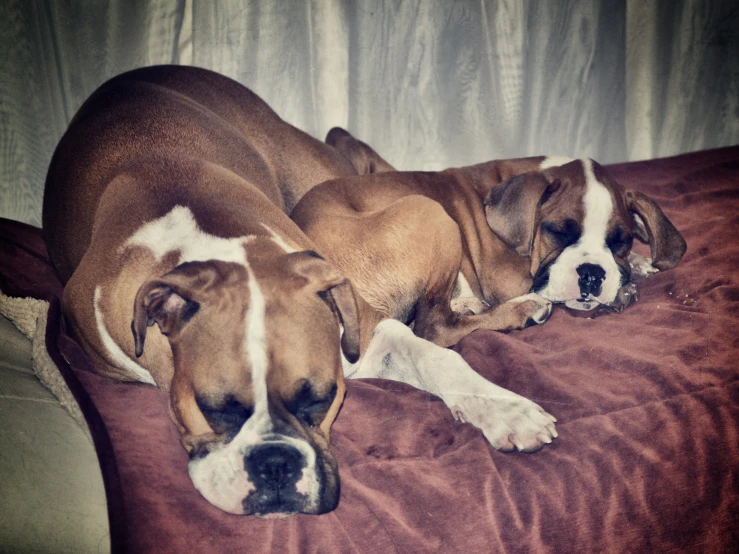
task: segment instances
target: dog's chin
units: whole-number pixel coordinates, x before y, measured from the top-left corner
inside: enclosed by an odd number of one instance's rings
[[[637,285],[632,282],[625,284],[620,288],[612,302],[604,303],[592,297],[566,300],[562,302],[566,308],[572,310],[574,314],[586,317],[592,317],[609,313],[620,312],[639,299],[639,291]]]
[[[262,519],[286,519],[291,517],[297,514],[297,512],[286,512],[288,513],[280,512],[272,512],[264,514],[255,513],[256,516]]]
[[[573,310],[582,311],[590,311],[595,309],[602,305],[598,300],[574,299],[564,301],[564,305],[568,308]]]

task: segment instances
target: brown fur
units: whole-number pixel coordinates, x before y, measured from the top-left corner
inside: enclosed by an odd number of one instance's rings
[[[172,415],[182,435],[182,443],[191,453],[225,439],[224,431],[205,417],[197,401],[219,406],[229,398],[248,409],[253,401],[249,374],[244,369],[244,318],[251,301],[245,267],[227,261],[195,261],[178,266],[181,252],[174,249],[158,260],[147,247],[124,244],[141,227],[182,205],[191,211],[201,232],[224,238],[253,236],[243,249],[266,302],[269,367],[267,381],[271,417],[313,446],[323,459],[328,499],[320,510],[331,509],[338,497],[336,465],[329,451],[328,434],[344,396],[339,324],[345,327],[341,344],[348,359],[357,359],[361,342],[365,347],[380,316],[355,296],[350,284],[333,266],[309,253],[287,253],[272,240],[272,232],[299,252],[316,248],[286,214],[312,186],[328,179],[357,173],[351,161],[338,150],[312,138],[281,120],[265,103],[243,86],[215,73],[192,67],[162,66],[131,71],[104,84],[82,105],[54,153],[47,178],[43,214],[44,235],[51,259],[65,285],[63,306],[71,328],[98,371],[117,380],[138,380],[105,346],[97,325],[93,300],[97,289],[101,291],[99,310],[108,333],[128,358],[148,370],[159,387],[170,392]],[[335,388],[336,394],[315,428],[304,425],[285,407],[307,381],[316,395],[325,395]]]
[[[407,321],[414,317],[416,334],[446,346],[453,344],[476,328],[509,329],[520,327],[529,319],[532,306],[525,303],[461,319],[451,312],[450,303],[457,274],[461,271],[474,291],[492,305],[498,306],[507,300],[527,293],[531,285],[527,262],[489,230],[486,222],[481,193],[491,187],[477,179],[485,178],[485,172],[475,167],[471,173],[453,169],[438,173],[385,173],[366,178],[350,178],[323,184],[307,195],[292,213],[293,219],[319,247],[350,279],[363,298],[384,315]],[[495,272],[481,269],[495,267]]]
[[[540,228],[543,221],[583,221],[582,198],[585,184],[577,163],[540,171],[541,157],[495,161],[436,173],[410,172],[383,173],[363,178],[353,177],[322,184],[309,192],[291,213],[294,220],[353,282],[361,296],[386,316],[413,323],[417,335],[448,347],[476,329],[509,330],[527,326],[539,306],[536,302],[506,303],[529,292],[538,269],[558,256],[562,248]],[[594,164],[598,177],[610,189],[616,211],[610,226],[621,220],[632,231],[631,212],[642,216],[646,229],[635,231],[635,236],[651,243],[656,266],[665,269],[675,265],[685,250],[684,240],[651,200],[632,191],[623,192],[598,164]],[[482,313],[460,315],[452,311],[451,302],[458,273],[462,273],[476,297],[490,308]],[[373,158],[364,145],[351,146],[351,136],[344,132],[340,141],[332,140],[350,158],[358,169],[371,167],[361,160]],[[625,254],[616,261],[628,269]]]

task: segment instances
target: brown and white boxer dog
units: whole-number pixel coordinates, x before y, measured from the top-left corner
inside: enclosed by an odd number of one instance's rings
[[[351,281],[358,293],[383,315],[414,325],[415,334],[443,346],[452,345],[477,328],[507,331],[546,321],[553,303],[564,303],[568,308],[591,311],[598,307],[620,310],[636,298],[637,289],[631,280],[674,267],[687,249],[681,235],[652,200],[635,190],[624,190],[596,161],[538,157],[496,161],[439,172],[387,172],[387,162],[366,159],[373,153],[364,143],[352,144],[352,136],[337,127],[325,139],[348,156],[358,171],[377,175],[345,178],[314,187],[293,210],[291,217]],[[651,245],[652,261],[631,252],[634,238]]]
[[[344,397],[344,370],[356,376],[386,377],[414,384],[441,397],[458,415],[479,426],[496,448],[535,451],[556,436],[552,417],[535,404],[480,377],[457,354],[415,336],[404,324],[388,319],[355,294],[351,282],[313,250],[315,245],[286,215],[307,191],[322,181],[357,173],[347,156],[285,123],[251,91],[227,78],[199,68],[164,66],[135,70],[104,83],[79,109],[54,154],[47,177],[43,210],[44,235],[51,258],[65,284],[63,306],[72,331],[99,372],[112,378],[153,384],[169,392],[171,414],[190,457],[189,472],[194,485],[209,502],[230,513],[277,517],[299,512],[319,515],[336,507],[339,496],[338,469],[329,447],[329,430]],[[352,157],[376,158],[365,144],[351,140]],[[367,170],[389,169],[374,160]]]

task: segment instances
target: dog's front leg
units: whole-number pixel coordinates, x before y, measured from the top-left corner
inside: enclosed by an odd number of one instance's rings
[[[474,371],[457,353],[415,336],[410,329],[398,321],[387,319],[378,324],[367,350],[361,360],[345,372],[348,378],[383,378],[405,383],[440,397],[450,409],[456,419],[473,424],[482,430],[489,442],[497,449],[504,451],[519,450],[529,452],[537,451],[558,436],[553,423],[557,420],[532,401],[491,383]]]

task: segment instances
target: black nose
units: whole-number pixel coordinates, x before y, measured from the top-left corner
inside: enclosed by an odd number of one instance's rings
[[[303,457],[299,451],[291,446],[283,444],[273,444],[267,443],[252,450],[244,460],[245,469],[258,490],[263,487],[279,489],[296,484],[299,479],[303,465]]]
[[[605,277],[605,271],[601,266],[594,264],[587,263],[579,265],[576,270],[579,276],[578,284],[580,289],[581,297],[584,298],[591,294],[597,297],[601,292],[601,287],[603,280]]]

